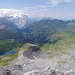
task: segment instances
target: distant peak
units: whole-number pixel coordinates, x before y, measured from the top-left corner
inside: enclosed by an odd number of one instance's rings
[[[42,18],[42,20],[47,20],[45,19],[53,20],[53,18],[49,17],[46,17]]]

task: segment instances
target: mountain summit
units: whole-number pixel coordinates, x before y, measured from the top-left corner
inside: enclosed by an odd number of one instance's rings
[[[10,9],[0,9],[0,20],[4,21],[7,25],[11,25],[11,24],[18,28],[26,27],[26,25],[29,25],[29,20],[28,16],[25,15],[24,11],[20,10]]]

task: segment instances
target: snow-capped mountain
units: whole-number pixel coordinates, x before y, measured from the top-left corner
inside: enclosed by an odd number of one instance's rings
[[[4,21],[7,25],[9,22],[9,24],[13,23],[13,26],[14,24],[17,28],[21,28],[26,26],[29,25],[29,18],[25,15],[25,11],[21,10],[11,9],[0,9],[0,20]]]
[[[0,20],[4,21],[7,25],[14,27],[20,28],[24,28],[30,25],[31,23],[36,22],[42,20],[47,20],[45,19],[53,20],[53,18],[49,17],[39,18],[41,17],[37,18],[31,18],[33,17],[29,18],[28,18],[27,14],[28,15],[25,10],[21,10],[11,9],[0,9]]]

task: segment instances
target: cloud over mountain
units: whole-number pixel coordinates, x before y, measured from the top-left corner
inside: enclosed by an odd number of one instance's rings
[[[17,16],[21,17],[21,15],[25,14],[26,11],[22,10],[10,9],[0,9],[0,17],[8,16],[12,16],[16,17]]]

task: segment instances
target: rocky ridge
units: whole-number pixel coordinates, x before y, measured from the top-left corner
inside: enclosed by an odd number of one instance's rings
[[[31,44],[30,45],[29,43],[25,45],[23,49],[22,47],[20,51],[19,50],[19,55],[17,59],[12,60],[10,65],[7,66],[0,70],[0,74],[3,75],[74,75],[75,73],[75,66],[74,68],[75,63],[74,63],[71,61],[72,59],[71,55],[67,54],[63,54],[59,53],[61,55],[53,56],[52,58],[48,58],[51,56],[46,53],[41,51],[39,46],[38,46]],[[72,51],[73,51],[73,53],[68,49],[69,52],[73,54],[74,52],[75,47]],[[67,53],[67,50],[66,51]]]

